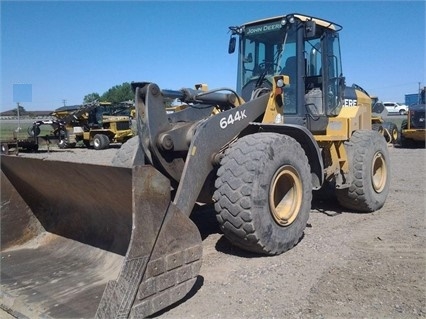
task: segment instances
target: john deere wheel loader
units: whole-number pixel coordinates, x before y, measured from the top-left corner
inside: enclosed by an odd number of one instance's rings
[[[267,255],[280,254],[292,248],[301,239],[310,213],[312,192],[325,184],[334,185],[340,204],[352,211],[371,212],[383,206],[389,190],[389,158],[386,142],[380,134],[371,130],[371,103],[369,97],[355,88],[346,91],[341,67],[338,32],[342,27],[329,21],[297,14],[292,14],[253,22],[231,29],[230,53],[239,37],[239,63],[238,94],[229,88],[206,91],[187,89],[177,91],[161,90],[156,84],[147,82],[133,83],[137,113],[138,135],[124,144],[110,166],[69,163],[2,155],[2,288],[1,305],[11,313],[30,317],[59,318],[141,318],[151,315],[183,298],[191,289],[200,271],[202,252],[201,234],[189,217],[196,202],[214,202],[218,222],[231,243],[249,251]],[[180,111],[167,113],[163,103],[170,98],[182,101]]]

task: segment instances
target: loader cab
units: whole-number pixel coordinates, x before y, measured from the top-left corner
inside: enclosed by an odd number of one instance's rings
[[[272,88],[272,76],[277,75],[288,76],[288,80],[283,90],[284,112],[284,123],[302,125],[309,128],[312,132],[320,134],[325,132],[329,117],[338,115],[343,104],[344,80],[342,74],[340,50],[338,32],[342,27],[334,23],[320,19],[296,14],[285,15],[253,22],[237,27],[230,27],[232,34],[229,49],[229,53],[233,52],[235,40],[234,36],[239,37],[237,92],[247,101]]]

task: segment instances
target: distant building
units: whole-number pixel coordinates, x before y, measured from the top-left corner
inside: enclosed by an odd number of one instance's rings
[[[46,118],[50,118],[51,116],[52,111],[25,111],[20,113],[20,118],[25,119],[35,119]],[[3,112],[0,113],[0,119],[6,120],[7,119],[17,119],[17,114],[16,109],[12,109],[14,110],[10,110]]]
[[[418,104],[425,103],[425,96],[426,86],[419,90],[421,91],[418,93],[406,94],[405,97],[405,104],[409,106],[414,104]]]

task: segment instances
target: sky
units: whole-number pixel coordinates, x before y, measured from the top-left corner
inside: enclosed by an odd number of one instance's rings
[[[355,83],[383,101],[404,102],[405,94],[418,93],[419,84],[425,86],[425,30],[426,2],[422,1],[184,1],[1,1],[0,7],[1,21],[1,87],[0,110],[5,111],[15,108],[18,102],[27,110],[53,110],[64,105],[81,104],[85,95],[95,92],[101,95],[113,86],[132,81],[144,81],[157,83],[162,89],[179,89],[206,82],[211,89],[225,87],[236,88],[237,54],[228,55],[229,27],[268,17],[297,13],[319,17],[343,25],[340,37],[343,71],[348,86]],[[15,92],[22,87],[27,90],[21,96]]]

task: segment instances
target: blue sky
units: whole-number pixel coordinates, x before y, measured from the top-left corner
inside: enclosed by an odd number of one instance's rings
[[[425,20],[426,12],[425,1],[210,1],[47,1],[43,2],[27,1],[5,1],[1,0],[1,94],[0,109],[4,111],[17,107],[12,94],[15,84],[30,84],[32,88],[32,102],[20,103],[28,110],[51,110],[63,106],[64,99],[67,105],[80,104],[86,94],[94,92],[101,94],[113,86],[126,82],[139,81],[157,82],[162,89],[178,89],[200,83],[207,83],[209,88],[228,87],[235,88],[237,55],[228,55],[227,48],[229,39],[228,26],[268,17],[295,12],[320,17],[342,25],[341,42],[343,69],[348,85],[355,83],[382,100],[404,102],[404,94],[417,92],[419,84],[425,85]]]

